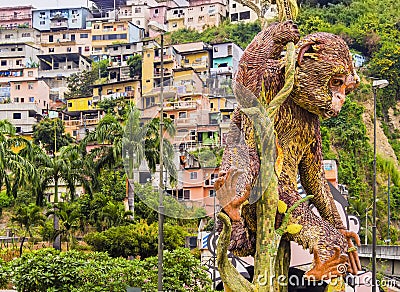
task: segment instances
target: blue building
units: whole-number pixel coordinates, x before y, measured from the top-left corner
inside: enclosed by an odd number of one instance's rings
[[[232,76],[237,71],[238,67],[239,61],[243,53],[243,50],[233,42],[227,42],[223,43],[213,44],[212,68],[210,70],[211,75],[225,75]]]
[[[86,19],[92,16],[88,8],[82,7],[78,8],[66,8],[44,9],[36,9],[32,11],[32,27],[40,31],[60,30],[73,29],[82,29],[86,28]]]

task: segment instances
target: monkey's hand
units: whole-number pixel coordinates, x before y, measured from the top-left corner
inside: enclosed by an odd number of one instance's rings
[[[236,168],[232,167],[226,172],[220,172],[218,179],[214,182],[214,187],[216,191],[216,195],[225,212],[230,218],[233,221],[240,221],[241,217],[240,212],[241,205],[247,200],[250,194],[251,187],[248,185],[243,195],[238,197],[236,194],[236,187],[239,176],[245,172],[243,170],[239,170]]]
[[[275,43],[283,45],[285,45],[290,42],[292,42],[296,44],[299,40],[300,38],[300,34],[297,25],[290,20],[282,23],[277,24],[273,39]]]
[[[337,277],[342,276],[346,273],[348,266],[348,257],[345,255],[340,253],[340,247],[334,247],[335,252],[329,259],[322,263],[318,251],[315,247],[313,252],[314,256],[314,267],[310,270],[305,273],[305,277],[310,280],[320,281],[321,280],[326,280]]]
[[[348,271],[353,274],[355,275],[362,269],[357,250],[357,248],[353,243],[353,239],[358,247],[359,245],[360,247],[361,243],[359,237],[356,233],[348,231],[343,229],[339,229],[339,230],[343,235],[346,239],[348,244],[348,257],[349,255],[348,261],[349,267]]]

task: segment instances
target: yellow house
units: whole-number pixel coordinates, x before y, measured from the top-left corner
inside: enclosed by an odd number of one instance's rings
[[[166,16],[168,25],[168,30],[169,32],[178,30],[182,28],[185,28],[185,13],[187,13],[187,8],[185,7],[175,7],[173,8],[168,8]]]
[[[72,112],[80,111],[84,111],[96,109],[96,107],[94,103],[93,102],[93,97],[79,97],[75,98],[71,98],[67,100],[67,111]]]
[[[136,103],[140,101],[141,93],[141,85],[140,80],[135,80],[131,79],[133,80],[128,80],[111,82],[103,84],[93,85],[93,100],[96,102],[107,98],[111,99],[122,98],[128,99]]]
[[[181,57],[180,65],[185,68],[191,67],[197,72],[206,75],[210,67],[210,54],[211,46],[209,49],[209,45],[203,42],[195,42],[189,43],[184,44],[174,45],[174,49],[178,52]]]
[[[118,43],[130,43],[139,42],[143,38],[144,34],[144,29],[137,26],[131,22],[126,20],[115,21],[111,22],[103,19],[104,20],[93,20],[92,22],[88,22],[88,27],[92,28],[91,29],[92,41],[92,54],[100,54],[106,52],[107,46]]]
[[[142,75],[142,93],[145,94],[152,92],[156,88],[160,88],[161,76],[161,50],[159,45],[155,41],[151,41],[143,46],[143,52]],[[163,52],[164,82],[164,86],[171,86],[172,84],[173,69],[177,68],[176,55],[173,47],[169,46],[164,48]]]

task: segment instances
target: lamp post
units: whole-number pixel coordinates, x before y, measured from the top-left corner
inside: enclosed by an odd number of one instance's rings
[[[376,194],[376,101],[377,89],[386,87],[390,83],[386,80],[373,80],[372,84],[374,99],[374,149],[373,172],[373,216],[372,235],[373,239],[372,246],[372,279],[373,283],[372,288],[372,292],[377,292],[376,285],[376,229],[376,201],[377,203]]]
[[[160,137],[160,152],[159,187],[159,196],[158,219],[158,291],[161,292],[163,291],[163,260],[164,230],[164,213],[163,198],[164,194],[163,177],[163,124],[164,126],[163,117],[163,90],[164,74],[163,70],[164,64],[164,56],[163,52],[164,46],[164,34],[166,31],[162,24],[155,21],[150,21],[147,26],[152,30],[161,34],[161,45],[160,71]]]

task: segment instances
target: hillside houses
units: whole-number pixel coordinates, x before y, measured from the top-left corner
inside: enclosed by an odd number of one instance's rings
[[[117,1],[99,0],[94,2],[97,7],[68,7],[37,9],[31,6],[6,7],[0,8],[0,119],[7,119],[16,126],[17,132],[26,135],[31,134],[33,125],[45,117],[58,117],[63,120],[67,132],[78,141],[84,138],[87,133],[96,126],[104,114],[98,103],[108,99],[125,99],[134,104],[141,110],[143,122],[158,116],[160,103],[164,104],[164,116],[172,120],[176,128],[176,136],[171,140],[179,157],[186,157],[179,166],[179,177],[184,179],[178,183],[178,200],[200,200],[214,196],[212,187],[219,168],[202,165],[190,154],[200,148],[217,148],[224,145],[229,127],[230,116],[236,104],[231,86],[243,49],[231,42],[208,44],[200,41],[191,43],[167,45],[161,50],[159,36],[147,26],[150,21],[162,23],[170,31],[186,28],[200,31],[209,26],[218,26],[227,18],[237,21],[253,21],[254,15],[233,1],[228,5],[225,0],[177,0],[159,1],[149,0]],[[90,93],[85,96],[66,96],[68,88],[67,78],[74,74],[91,70],[94,62],[106,62],[106,71],[101,71],[101,79],[90,85]],[[160,99],[161,75],[163,73],[163,100]],[[132,62],[140,62],[141,69],[134,71]],[[161,58],[163,54],[163,69],[161,73]],[[235,20],[234,12],[239,15]]]

